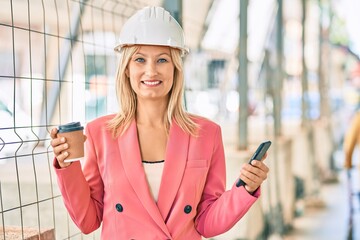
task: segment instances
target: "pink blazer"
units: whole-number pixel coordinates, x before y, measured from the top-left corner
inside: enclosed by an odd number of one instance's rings
[[[68,168],[58,169],[56,160],[54,163],[59,185],[65,205],[72,219],[82,232],[89,233],[102,226],[101,238],[105,240],[121,239],[152,240],[172,239],[199,240],[201,236],[210,237],[223,233],[231,228],[244,215],[259,196],[260,190],[251,195],[242,187],[237,188],[234,183],[230,190],[225,191],[225,181],[226,177],[224,153],[220,127],[216,124],[203,118],[196,118],[195,121],[200,127],[199,137],[193,137],[185,133],[175,122],[171,125],[166,153],[165,162],[157,204],[154,200],[149,189],[145,173],[142,165],[138,141],[136,124],[134,120],[129,129],[117,139],[113,139],[110,132],[106,128],[106,121],[114,116],[106,116],[97,119],[87,124],[85,133],[87,134],[85,159],[81,162],[74,162]]]

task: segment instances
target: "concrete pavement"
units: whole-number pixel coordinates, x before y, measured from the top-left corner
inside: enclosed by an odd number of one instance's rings
[[[350,212],[349,203],[349,197],[347,177],[345,172],[341,171],[339,174],[339,181],[336,183],[331,183],[323,184],[320,191],[319,198],[326,204],[322,207],[310,206],[303,206],[305,207],[302,215],[294,219],[293,224],[293,229],[282,238],[285,240],[340,240],[347,239],[349,227]],[[354,205],[353,222],[353,239],[360,239],[360,218],[359,199],[353,195],[351,199]],[[352,186],[356,186],[356,178]]]

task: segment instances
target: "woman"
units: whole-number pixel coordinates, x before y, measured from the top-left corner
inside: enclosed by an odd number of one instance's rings
[[[181,239],[194,240],[217,235],[229,230],[247,211],[260,195],[259,186],[267,178],[268,168],[262,161],[244,165],[240,172],[240,178],[246,183],[245,187],[234,185],[231,190],[225,192],[225,167],[224,152],[220,126],[206,119],[191,115],[184,110],[182,97],[184,86],[181,56],[189,51],[184,45],[183,32],[179,24],[161,7],[146,7],[138,12],[126,22],[120,35],[120,44],[115,49],[120,52],[120,61],[117,74],[116,86],[120,108],[119,114],[100,117],[86,125],[85,159],[81,162],[66,163],[68,145],[65,138],[57,138],[57,129],[53,129],[51,135],[53,139],[51,144],[56,158],[54,162],[59,185],[66,207],[73,220],[84,233],[89,233],[95,230],[102,224],[102,239],[157,239]]]

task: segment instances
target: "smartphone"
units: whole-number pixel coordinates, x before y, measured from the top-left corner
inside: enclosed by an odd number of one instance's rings
[[[261,160],[271,145],[271,141],[264,141],[266,142],[262,142],[257,149],[251,158],[249,162],[250,164],[252,160]]]
[[[265,141],[260,144],[257,149],[254,153],[252,157],[250,158],[249,163],[254,160],[261,160],[271,145],[271,141]],[[236,184],[237,187],[243,186],[247,184],[244,182],[239,178]]]

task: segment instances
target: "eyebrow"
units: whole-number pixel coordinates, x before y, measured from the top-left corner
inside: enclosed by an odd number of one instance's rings
[[[170,57],[170,54],[165,52],[161,53],[160,53],[154,56],[159,57],[161,57],[159,56],[165,55]],[[137,55],[141,55],[147,57],[148,57],[148,55],[140,52],[138,52],[134,54],[134,56]]]

